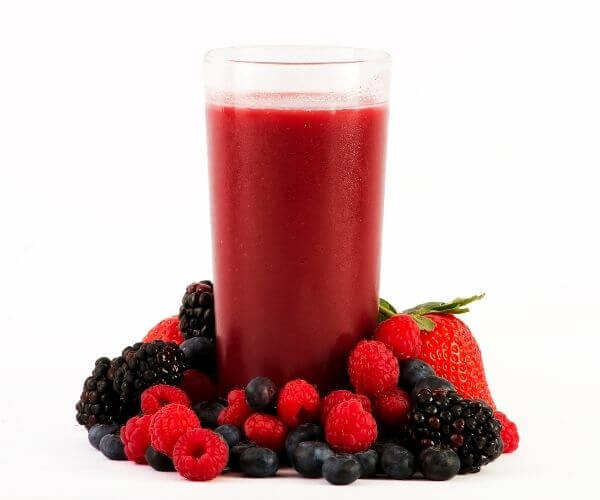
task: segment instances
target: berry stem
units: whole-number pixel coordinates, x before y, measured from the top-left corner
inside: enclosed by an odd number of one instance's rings
[[[406,314],[410,314],[423,315],[431,313],[461,314],[469,311],[469,308],[463,307],[475,301],[480,300],[486,295],[481,293],[480,295],[476,295],[466,298],[457,298],[449,302],[428,302],[403,311]]]
[[[482,299],[486,294],[480,294],[465,298],[457,298],[449,302],[427,302],[405,310],[401,313],[410,315],[418,325],[420,329],[429,332],[435,328],[435,322],[425,315],[432,313],[453,314],[461,314],[469,312],[468,304]],[[379,309],[378,322],[384,321],[398,314],[399,314],[393,305],[384,299],[380,298],[379,303]]]
[[[386,300],[380,297],[379,302],[379,315],[380,317],[379,322],[389,318],[397,314],[398,313],[394,306]]]

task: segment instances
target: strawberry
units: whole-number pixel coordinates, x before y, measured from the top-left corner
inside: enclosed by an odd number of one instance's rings
[[[423,344],[419,358],[431,365],[437,375],[450,381],[462,396],[471,399],[480,399],[486,402],[495,410],[495,405],[489,390],[486,378],[480,349],[476,341],[466,324],[452,314],[438,314],[430,313],[425,316],[436,324],[431,332],[422,333]]]
[[[467,299],[457,299],[449,303],[437,302],[429,302],[410,309],[399,315],[395,314],[389,319],[380,324],[378,329],[398,316],[403,317],[408,316],[414,319],[421,331],[421,338],[422,344],[420,352],[417,356],[431,365],[437,376],[447,379],[452,383],[460,394],[469,399],[481,399],[495,408],[486,380],[480,349],[475,339],[466,325],[454,315],[469,311],[465,306],[471,302],[483,297],[475,296]]]
[[[480,349],[474,337],[466,324],[454,315],[470,311],[466,306],[472,302],[481,299],[484,295],[477,295],[466,299],[459,298],[447,303],[441,302],[429,302],[404,311],[402,315],[409,315],[418,324],[421,331],[422,346],[418,357],[431,365],[437,376],[444,378],[451,382],[463,397],[471,399],[481,399],[495,409],[496,407],[488,387]],[[384,321],[381,326],[395,317],[398,313],[388,301],[380,300],[379,319]]]
[[[182,343],[184,339],[179,327],[179,318],[176,316],[172,316],[161,321],[156,325],[147,333],[142,342],[146,343],[150,343],[156,340],[162,340],[166,342],[173,342],[178,345]]]

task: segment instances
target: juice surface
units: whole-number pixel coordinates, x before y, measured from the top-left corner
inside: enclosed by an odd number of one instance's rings
[[[359,339],[371,333],[376,326],[387,114],[386,106],[339,109],[299,109],[251,108],[208,104],[207,113],[215,274],[215,301],[219,379],[222,391],[244,386],[253,376],[262,375],[272,378],[279,386],[292,378],[301,377],[325,390],[345,385],[345,363],[348,352]]]

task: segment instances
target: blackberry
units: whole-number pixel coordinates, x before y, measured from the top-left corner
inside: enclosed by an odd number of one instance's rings
[[[460,473],[476,472],[499,456],[503,450],[503,444],[500,436],[501,424],[495,417],[492,409],[482,401],[465,399],[456,392],[439,389],[435,390],[423,389],[416,396],[415,405],[411,411],[405,428],[408,441],[416,453],[433,446],[453,449],[459,456],[461,462]]]
[[[111,361],[111,368],[113,376],[113,387],[119,397],[123,413],[130,415],[139,413],[141,393],[147,388],[157,384],[179,385],[182,380],[186,366],[183,352],[174,343],[157,340],[150,343],[138,343],[124,349],[121,356]]]
[[[113,388],[111,362],[109,358],[103,357],[97,360],[91,376],[86,379],[83,386],[83,391],[76,405],[77,414],[76,415],[77,422],[89,429],[97,424],[103,424],[122,423],[122,418],[118,395]]]
[[[214,341],[215,335],[215,326],[213,284],[208,280],[190,284],[187,288],[182,300],[182,304],[179,311],[180,329],[185,339],[189,339],[195,337],[204,337]]]

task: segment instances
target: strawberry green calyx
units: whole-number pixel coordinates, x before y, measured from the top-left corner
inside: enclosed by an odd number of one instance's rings
[[[429,332],[435,328],[435,322],[424,315],[431,313],[454,314],[461,314],[469,311],[468,304],[483,298],[486,294],[481,294],[465,298],[457,298],[449,302],[427,302],[403,311],[402,314],[407,314],[411,316],[418,325],[420,329]],[[395,315],[399,314],[393,305],[384,299],[379,299],[379,309],[378,322],[384,321]]]
[[[386,300],[382,298],[379,299],[378,319],[378,323],[382,322],[399,313],[394,306]]]

